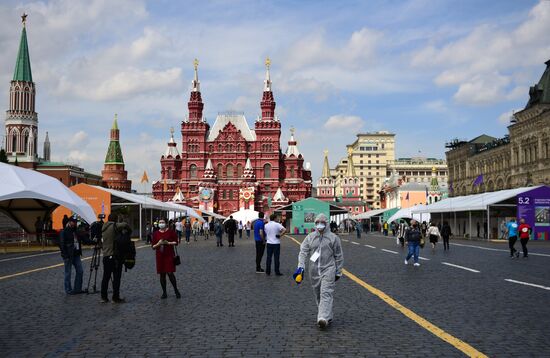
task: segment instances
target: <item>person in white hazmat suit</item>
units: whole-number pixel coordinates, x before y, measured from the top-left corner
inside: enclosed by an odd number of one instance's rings
[[[302,274],[306,265],[306,261],[309,261],[309,276],[318,307],[317,325],[322,329],[331,323],[333,316],[333,295],[335,287],[335,283],[341,276],[344,262],[342,248],[340,238],[335,234],[331,232],[327,224],[328,218],[323,214],[319,214],[315,220],[315,230],[307,236],[301,244],[298,262],[298,268],[296,272]]]

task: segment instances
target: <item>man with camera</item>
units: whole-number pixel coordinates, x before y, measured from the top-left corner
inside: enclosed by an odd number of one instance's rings
[[[104,255],[103,260],[103,276],[101,286],[101,303],[109,303],[107,292],[110,279],[113,275],[113,292],[112,301],[115,303],[122,303],[126,301],[120,297],[120,287],[123,264],[123,260],[115,255],[115,241],[117,235],[123,232],[126,234],[131,234],[131,229],[127,223],[123,222],[117,223],[117,216],[111,213],[108,217],[108,221],[102,225],[102,246]]]
[[[62,257],[64,261],[64,288],[66,293],[71,295],[75,294],[86,293],[82,290],[83,276],[83,270],[81,261],[82,249],[82,241],[84,240],[86,244],[89,244],[88,240],[78,235],[76,231],[77,223],[77,219],[74,217],[70,217],[60,235],[60,240],[59,244]],[[71,278],[72,266],[74,266],[76,275],[73,287],[71,284]]]

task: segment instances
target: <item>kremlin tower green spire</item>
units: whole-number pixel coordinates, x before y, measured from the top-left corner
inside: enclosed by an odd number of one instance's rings
[[[23,13],[22,18],[23,27],[20,40],[19,50],[16,62],[15,70],[14,72],[13,81],[20,81],[33,82],[32,77],[30,59],[27,39],[26,30],[25,24],[27,15]]]
[[[119,132],[117,120],[117,114],[115,114],[114,121],[111,130],[110,141],[105,160],[105,164],[124,164],[122,152],[119,140]]]

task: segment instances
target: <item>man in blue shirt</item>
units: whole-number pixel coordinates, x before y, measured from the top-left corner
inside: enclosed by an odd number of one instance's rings
[[[519,258],[519,251],[516,250],[514,246],[517,240],[518,226],[517,222],[516,222],[515,218],[512,218],[506,225],[506,229],[509,242],[510,253],[510,257],[514,257],[514,255]]]
[[[264,229],[265,225],[264,218],[264,213],[259,211],[258,219],[254,221],[253,225],[255,245],[256,245],[256,273],[262,273],[266,272],[261,268],[261,263],[264,253],[266,245],[265,233]]]

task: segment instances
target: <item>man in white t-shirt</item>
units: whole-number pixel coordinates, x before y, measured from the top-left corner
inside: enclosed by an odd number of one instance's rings
[[[282,275],[279,269],[280,247],[280,238],[286,231],[285,227],[278,222],[278,218],[276,214],[271,214],[269,222],[265,225],[264,229],[266,237],[267,246],[266,267],[266,274],[270,276],[271,270],[271,259],[273,255],[274,257],[275,275],[282,276]]]
[[[176,219],[175,226],[176,234],[177,232],[178,243],[180,243],[182,236],[182,224],[181,219]]]

